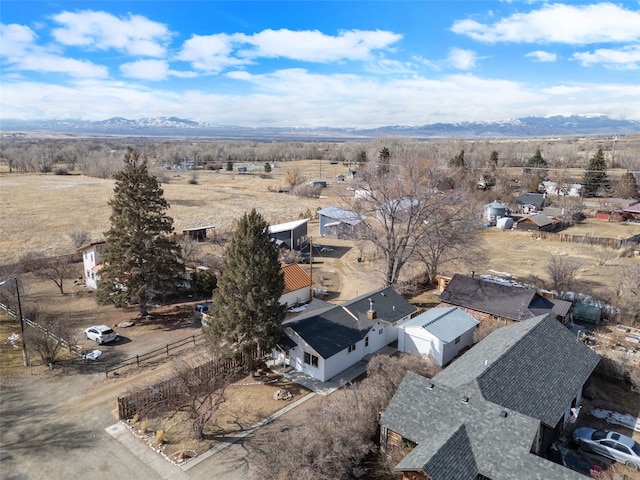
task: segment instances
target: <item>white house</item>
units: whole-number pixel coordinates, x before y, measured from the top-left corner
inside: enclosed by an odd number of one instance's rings
[[[417,309],[391,288],[388,287],[362,296],[338,306],[316,299],[312,300],[305,312],[283,324],[284,334],[273,353],[275,361],[283,362],[297,370],[324,382],[332,378],[369,355],[398,340],[397,324],[409,319]]]
[[[479,322],[462,310],[456,307],[436,307],[398,325],[398,350],[407,353],[417,353],[426,357],[431,355],[439,366],[446,365],[457,356],[461,350],[472,345],[474,332]]]
[[[105,244],[104,240],[99,242],[93,242],[82,246],[77,249],[77,251],[82,253],[83,261],[83,274],[85,285],[90,288],[97,289],[97,284],[99,280],[99,272],[102,262],[100,252],[101,247]]]
[[[309,275],[297,264],[290,264],[282,267],[282,271],[284,275],[284,279],[285,287],[282,295],[279,300],[281,304],[287,304],[288,307],[308,303],[311,299],[311,287],[313,282]]]

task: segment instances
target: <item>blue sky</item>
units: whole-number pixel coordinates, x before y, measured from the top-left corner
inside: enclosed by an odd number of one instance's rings
[[[175,116],[219,125],[329,127],[372,127],[386,125],[420,125],[439,122],[492,121],[535,115],[607,114],[613,117],[640,120],[640,2],[444,1],[254,1],[81,1],[3,0],[0,9],[0,55],[1,69],[0,110],[2,118],[102,120],[116,116],[131,118]]]

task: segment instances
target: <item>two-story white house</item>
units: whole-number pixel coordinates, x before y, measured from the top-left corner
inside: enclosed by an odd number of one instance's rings
[[[97,284],[99,280],[99,272],[102,265],[102,261],[100,253],[100,250],[105,243],[104,241],[87,243],[76,250],[82,254],[83,262],[83,275],[85,284],[88,288],[97,289]]]

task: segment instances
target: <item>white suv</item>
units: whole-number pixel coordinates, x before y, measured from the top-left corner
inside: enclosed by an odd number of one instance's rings
[[[90,327],[84,330],[84,338],[95,341],[98,345],[105,343],[111,342],[116,340],[118,336],[115,331],[106,325],[99,325]]]

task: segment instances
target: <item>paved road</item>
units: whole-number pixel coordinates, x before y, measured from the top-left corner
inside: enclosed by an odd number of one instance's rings
[[[126,441],[106,429],[119,425],[115,416],[115,397],[136,379],[105,380],[102,373],[74,373],[50,372],[45,370],[35,375],[12,380],[11,384],[2,388],[0,399],[0,478],[10,480],[73,479],[85,477],[95,479],[167,479],[174,480],[247,479],[250,466],[247,445],[269,431],[299,424],[304,421],[305,411],[319,401],[314,397],[273,422],[185,471],[161,458],[139,442],[129,442],[134,439],[126,431]]]

